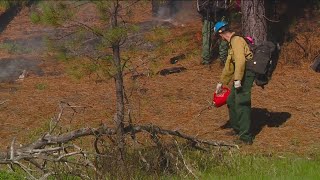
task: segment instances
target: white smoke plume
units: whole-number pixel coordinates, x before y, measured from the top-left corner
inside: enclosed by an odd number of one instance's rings
[[[185,23],[189,23],[194,21],[196,20],[200,20],[201,17],[198,14],[196,6],[196,1],[192,0],[168,0],[168,1],[160,5],[159,9],[157,13],[156,20],[161,21],[167,21],[173,24],[173,25],[184,26]]]

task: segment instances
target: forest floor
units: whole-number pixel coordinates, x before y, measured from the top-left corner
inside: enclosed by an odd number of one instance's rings
[[[69,129],[74,129],[87,126],[96,127],[102,122],[112,125],[115,111],[115,94],[114,81],[110,79],[99,81],[94,75],[76,79],[70,75],[70,65],[54,59],[52,55],[46,52],[45,44],[39,39],[39,35],[50,32],[49,28],[39,25],[32,24],[29,17],[30,10],[25,7],[10,23],[0,35],[1,49],[0,71],[0,78],[8,77],[7,81],[0,82],[0,149],[5,149],[15,137],[19,143],[27,143],[46,132],[50,119],[59,112],[58,106],[61,101],[67,102],[72,105],[87,107],[75,114],[70,111],[65,112],[62,119],[63,127]],[[154,124],[163,128],[176,130],[205,139],[232,142],[236,137],[227,135],[230,130],[220,128],[228,119],[227,106],[203,110],[209,105],[215,87],[223,67],[217,62],[209,66],[200,65],[201,55],[201,18],[195,18],[188,22],[173,21],[170,26],[161,27],[156,31],[145,32],[145,36],[151,41],[165,41],[153,48],[146,50],[124,51],[123,54],[132,57],[131,67],[143,63],[140,67],[136,69],[136,73],[141,73],[145,75],[133,80],[130,76],[131,72],[127,71],[125,78],[125,86],[131,105],[134,124]],[[252,95],[252,111],[253,130],[256,135],[253,145],[243,147],[241,151],[251,153],[257,152],[266,153],[296,153],[301,154],[319,152],[320,144],[320,74],[313,71],[309,67],[315,54],[320,52],[320,34],[319,21],[313,19],[316,23],[313,31],[301,33],[295,37],[298,42],[304,41],[303,36],[313,39],[308,61],[303,54],[303,50],[293,41],[284,44],[277,68],[270,83],[263,89],[254,85]],[[162,69],[181,65],[187,69],[183,72],[162,76],[156,73]],[[133,18],[138,22],[153,22],[149,7],[143,15]],[[180,54],[185,54],[186,58],[173,65],[169,63],[170,58]],[[24,79],[19,81],[14,80],[27,68],[28,74]],[[9,76],[3,73],[4,69],[13,69]],[[299,65],[289,63],[300,61]],[[297,22],[296,26],[302,25]]]

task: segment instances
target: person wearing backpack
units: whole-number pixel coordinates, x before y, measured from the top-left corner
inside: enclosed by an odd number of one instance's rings
[[[202,59],[201,64],[206,65],[210,64],[211,63],[212,55],[212,49],[213,41],[212,36],[214,33],[213,31],[214,23],[218,20],[224,19],[224,15],[226,14],[227,5],[227,1],[223,0],[197,0],[197,8],[198,12],[202,17],[203,24],[202,29]],[[219,50],[219,56],[220,62],[224,64],[226,60],[227,56],[228,48],[228,44],[225,40],[220,40],[220,42],[217,42]]]
[[[230,94],[227,100],[227,106],[228,104],[230,122],[231,126],[236,134],[240,136],[236,143],[252,144],[253,140],[253,136],[250,131],[251,119],[251,91],[253,83],[255,78],[255,74],[251,71],[246,69],[246,63],[252,59],[253,55],[248,45],[244,39],[239,36],[235,36],[235,32],[230,31],[227,23],[223,22],[217,22],[214,27],[214,32],[218,34],[222,39],[226,40],[229,44],[229,48],[228,55],[220,80],[216,87],[216,93],[218,94],[222,92],[223,85],[228,85],[233,77],[233,86]]]

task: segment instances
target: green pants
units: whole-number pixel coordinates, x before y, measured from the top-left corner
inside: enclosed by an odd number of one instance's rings
[[[238,90],[233,87],[227,101],[227,103],[229,110],[230,122],[232,127],[235,131],[239,133],[240,137],[240,139],[247,142],[251,142],[253,139],[253,137],[250,131],[251,119],[251,91],[253,82],[255,77],[254,73],[250,71],[246,71],[241,83],[242,85],[241,89],[238,89]]]
[[[211,46],[212,42],[211,38],[213,34],[213,32],[214,22],[206,20],[203,21],[202,34],[202,62],[205,63],[209,63],[211,59],[212,54],[211,51]]]
[[[213,33],[214,22],[206,20],[204,20],[202,30],[202,41],[203,39],[202,46],[202,62],[204,63],[208,63],[211,61],[212,55],[212,44],[214,43],[212,40],[212,36],[214,32]],[[221,61],[221,62],[225,63],[226,59],[227,59],[228,51],[229,46],[227,41],[224,40],[220,40],[219,45],[219,57]]]

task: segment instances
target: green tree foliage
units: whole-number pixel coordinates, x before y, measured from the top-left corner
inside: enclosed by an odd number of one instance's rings
[[[73,17],[74,10],[72,9],[66,9],[70,7],[64,2],[62,1],[55,2],[53,1],[44,1],[39,4],[39,5],[41,12],[42,13],[37,13],[35,12],[31,14],[31,18],[32,22],[37,23],[42,23],[47,25],[51,25],[55,27],[63,26],[64,22],[65,22]]]
[[[76,61],[77,67],[80,63],[84,63],[82,68],[76,68],[79,72],[70,74],[90,74],[95,73],[100,77],[107,75],[107,77],[113,77],[116,71],[116,70],[112,62],[112,46],[117,44],[121,47],[125,42],[129,34],[138,30],[137,26],[126,23],[122,21],[118,22],[117,26],[112,27],[110,23],[113,6],[113,1],[44,1],[39,3],[37,10],[32,13],[30,19],[31,17],[32,22],[47,25],[55,28],[56,33],[48,38],[47,43],[49,50],[55,52],[57,58],[66,61]],[[96,25],[81,21],[85,16],[81,14],[89,4],[95,6],[98,19],[95,19]],[[130,15],[130,4],[134,1],[126,1],[121,3],[121,8],[118,17],[120,19]],[[88,65],[88,63],[92,63],[95,65]],[[122,59],[123,63],[127,60]],[[73,66],[71,62],[70,67],[75,67]],[[85,67],[89,67],[91,69],[86,69]]]
[[[130,8],[136,1],[121,1],[117,0],[111,1],[90,1],[44,1],[39,4],[39,9],[31,15],[32,22],[39,23],[51,26],[55,28],[55,36],[52,40],[56,42],[52,43],[54,49],[58,49],[67,55],[61,57],[76,59],[83,59],[87,60],[83,66],[79,65],[73,66],[73,71],[89,69],[87,72],[97,71],[100,67],[102,74],[107,74],[115,80],[116,94],[116,117],[115,119],[117,139],[117,145],[119,149],[119,159],[122,163],[124,159],[124,113],[125,115],[124,98],[123,71],[126,62],[120,57],[120,48],[125,42],[129,33],[135,29],[122,20],[131,13]],[[83,21],[88,16],[82,14],[86,12],[87,5],[92,5],[96,8],[95,15],[99,17],[99,20],[91,21]],[[79,78],[82,74],[71,72]],[[98,66],[89,65],[91,62]]]
[[[8,9],[16,5],[24,5],[29,2],[27,1],[29,0],[1,0],[0,3],[0,9]]]
[[[2,0],[1,2],[0,0],[0,8],[4,9],[8,9],[9,8],[17,3],[17,1],[6,0]]]

